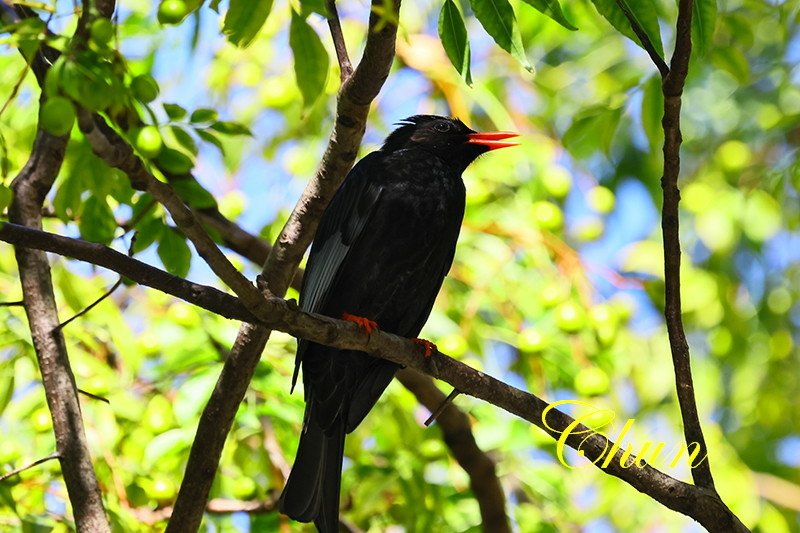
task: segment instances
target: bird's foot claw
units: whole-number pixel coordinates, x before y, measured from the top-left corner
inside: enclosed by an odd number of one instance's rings
[[[424,349],[424,356],[427,358],[432,356],[433,354],[438,352],[437,346],[433,343],[425,339],[416,338],[412,338],[411,341],[413,343],[422,346]]]
[[[373,331],[379,329],[376,322],[363,317],[344,312],[341,316],[343,320],[352,322],[358,325],[361,330],[369,337]]]

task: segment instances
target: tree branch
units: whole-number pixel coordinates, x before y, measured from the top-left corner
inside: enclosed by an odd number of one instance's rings
[[[383,23],[377,14],[371,12],[364,54],[354,74],[343,83],[338,98],[335,124],[319,169],[307,187],[271,252],[262,270],[270,291],[277,296],[283,296],[296,272],[299,263],[315,232],[319,217],[354,162],[365,128],[370,105],[385,81],[394,58],[396,25]],[[227,435],[239,405],[243,398],[270,334],[268,328],[245,323],[240,329],[230,355],[226,360],[210,399],[201,416],[173,513],[166,530],[170,533],[196,530],[199,525]],[[399,12],[400,0],[395,0],[392,8]],[[373,0],[373,5],[380,5],[382,0]]]
[[[106,268],[142,285],[150,287],[171,295],[226,318],[249,322],[258,321],[239,300],[213,287],[197,284],[173,275],[103,245],[58,235],[10,223],[0,223],[0,239],[11,244],[58,254],[83,261]]]
[[[479,505],[481,514],[483,531],[500,533],[511,532],[510,523],[505,510],[505,495],[496,473],[494,461],[477,445],[467,416],[451,402],[437,418],[437,423],[443,434],[443,439],[454,457],[470,478],[470,486]],[[419,402],[432,412],[444,402],[446,397],[435,385],[431,378],[409,369],[403,369],[397,374],[397,378],[407,389],[413,393]]]
[[[422,356],[419,347],[408,340],[379,330],[367,338],[354,323],[302,312],[293,302],[274,297],[266,297],[264,306],[268,311],[267,319],[259,323],[262,329],[276,329],[300,338],[342,349],[359,350],[429,375],[436,369],[437,378],[443,380],[461,391],[499,407],[539,427],[554,438],[562,438],[567,446],[582,452],[584,456],[605,472],[621,479],[639,491],[650,496],[669,508],[691,517],[712,532],[736,532],[748,531],[712,490],[682,482],[667,475],[631,455],[626,457],[625,451],[601,434],[592,431],[538,397],[509,385],[469,367],[439,351],[429,358]],[[238,300],[233,296],[217,291],[208,297],[220,300],[219,305],[231,306],[229,302]],[[134,259],[112,250],[121,262],[140,263]],[[451,414],[454,409],[448,408],[439,420],[442,425]],[[0,235],[5,239],[8,235],[8,223],[5,228],[0,228]],[[434,406],[442,396],[426,400]],[[53,242],[57,236],[40,232]],[[128,272],[139,275],[139,268],[129,268]],[[616,450],[611,459],[606,458],[610,450]],[[134,281],[145,282],[143,277]],[[38,240],[30,243],[39,245]]]
[[[633,31],[661,74],[662,78],[667,76],[669,72],[669,68],[664,60],[655,48],[651,40],[627,5],[623,0],[616,0],[617,6],[622,10],[630,24]]]
[[[110,530],[85,434],[76,384],[70,365],[63,335],[58,327],[59,321],[49,264],[45,253],[17,245],[15,251],[28,321],[52,420],[57,452],[64,480],[78,530],[104,533]],[[9,210],[9,221],[38,230],[42,227],[42,204],[53,184],[63,162],[69,135],[55,137],[38,126],[31,156],[11,185],[14,195]],[[48,46],[43,46],[30,57],[26,57],[33,69],[38,81],[42,84],[47,70],[59,53]],[[87,25],[90,20],[89,10],[85,8],[78,22],[71,45],[78,49],[84,46]],[[14,6],[20,17],[37,16],[26,7]]]
[[[349,58],[340,22],[335,0],[327,0],[326,5],[328,13],[328,22],[338,61],[340,68],[340,77],[343,84],[353,73],[352,65]]]
[[[662,228],[664,247],[665,287],[665,317],[675,372],[677,394],[684,427],[686,444],[698,443],[701,456],[707,456],[708,452],[699,418],[694,392],[689,349],[684,330],[681,313],[680,278],[681,251],[679,237],[679,209],[680,193],[678,187],[680,171],[680,148],[682,140],[680,125],[681,97],[687,74],[692,45],[691,36],[692,0],[680,0],[676,34],[676,45],[671,61],[671,70],[663,80],[664,112],[662,122],[665,138],[663,149],[664,167],[662,186],[664,197],[662,208]],[[705,461],[691,468],[694,484],[715,491],[709,461]]]

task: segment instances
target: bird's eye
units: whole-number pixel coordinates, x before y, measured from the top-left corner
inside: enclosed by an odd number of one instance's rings
[[[434,129],[439,132],[446,133],[444,132],[449,132],[451,128],[450,124],[446,122],[438,122],[434,124]]]

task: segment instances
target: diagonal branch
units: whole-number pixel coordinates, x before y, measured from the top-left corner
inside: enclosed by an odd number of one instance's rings
[[[631,26],[633,31],[661,74],[662,78],[666,77],[669,72],[669,68],[664,60],[658,52],[649,37],[640,24],[638,20],[630,9],[625,0],[616,0],[616,4],[623,12]]]
[[[682,140],[680,125],[681,97],[687,74],[692,45],[691,34],[692,0],[680,0],[676,34],[676,44],[671,63],[670,73],[665,77],[662,88],[664,96],[664,114],[662,122],[665,138],[663,150],[664,157],[662,223],[665,275],[665,316],[675,372],[677,394],[684,427],[686,444],[697,443],[703,456],[708,455],[696,404],[691,369],[690,355],[681,316],[680,275],[681,252],[679,237],[679,209],[680,193],[678,187],[680,171],[680,148]],[[709,461],[705,461],[691,469],[695,484],[715,491]]]
[[[270,291],[277,296],[284,295],[311,240],[322,212],[354,162],[365,128],[370,105],[385,81],[394,58],[397,25],[383,23],[378,15],[371,12],[364,54],[354,74],[343,83],[338,97],[335,125],[318,171],[307,187],[271,252],[262,270]],[[240,329],[229,356],[226,360],[210,399],[201,415],[173,513],[167,527],[167,533],[197,530],[199,526],[208,496],[219,462],[224,444],[239,405],[243,398],[271,331],[263,326],[244,324]],[[400,2],[396,0],[392,8],[399,11]],[[373,0],[378,6],[382,0]]]
[[[353,71],[351,62],[347,50],[336,5],[336,0],[327,0],[326,5],[328,13],[328,22],[330,31],[340,68],[340,78],[343,83],[352,75]]]
[[[455,459],[469,476],[471,488],[479,505],[482,519],[481,523],[483,531],[501,533],[512,532],[505,507],[505,495],[497,475],[494,462],[476,443],[467,415],[451,402],[437,418],[437,425],[442,428],[443,439]],[[429,377],[408,369],[402,369],[396,377],[431,413],[443,403],[446,397],[434,384],[433,380]]]
[[[428,358],[422,356],[418,347],[406,339],[381,331],[374,332],[367,339],[356,324],[300,311],[295,305],[280,298],[269,297],[264,301],[268,312],[261,326],[280,330],[300,338],[342,349],[359,350],[394,362],[428,375],[436,368],[437,377],[463,392],[499,407],[539,427],[555,439],[580,452],[596,466],[608,474],[616,477],[671,509],[693,518],[710,531],[723,533],[748,531],[712,490],[682,482],[669,476],[636,457],[609,440],[603,434],[592,431],[538,397],[509,385],[439,352]],[[56,249],[63,245],[74,246],[73,240],[38,231],[42,236],[35,245],[50,240],[49,246]],[[220,300],[219,305],[231,306],[236,297],[218,291],[210,294],[211,298]],[[133,280],[143,282],[148,279],[138,267],[125,271],[134,276]],[[4,240],[17,229],[8,224],[0,230],[0,235]],[[115,251],[121,262],[136,264],[140,262]],[[443,413],[440,423],[448,417],[449,409]],[[432,405],[440,398],[432,398]]]

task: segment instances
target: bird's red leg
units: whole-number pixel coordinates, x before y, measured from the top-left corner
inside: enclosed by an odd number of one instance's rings
[[[373,331],[379,329],[376,322],[360,316],[355,315],[345,312],[343,312],[341,316],[343,320],[352,322],[358,325],[361,330],[369,337]]]
[[[424,349],[424,357],[431,357],[434,353],[438,352],[437,346],[433,343],[425,339],[417,338],[410,339],[412,343],[422,346]]]

